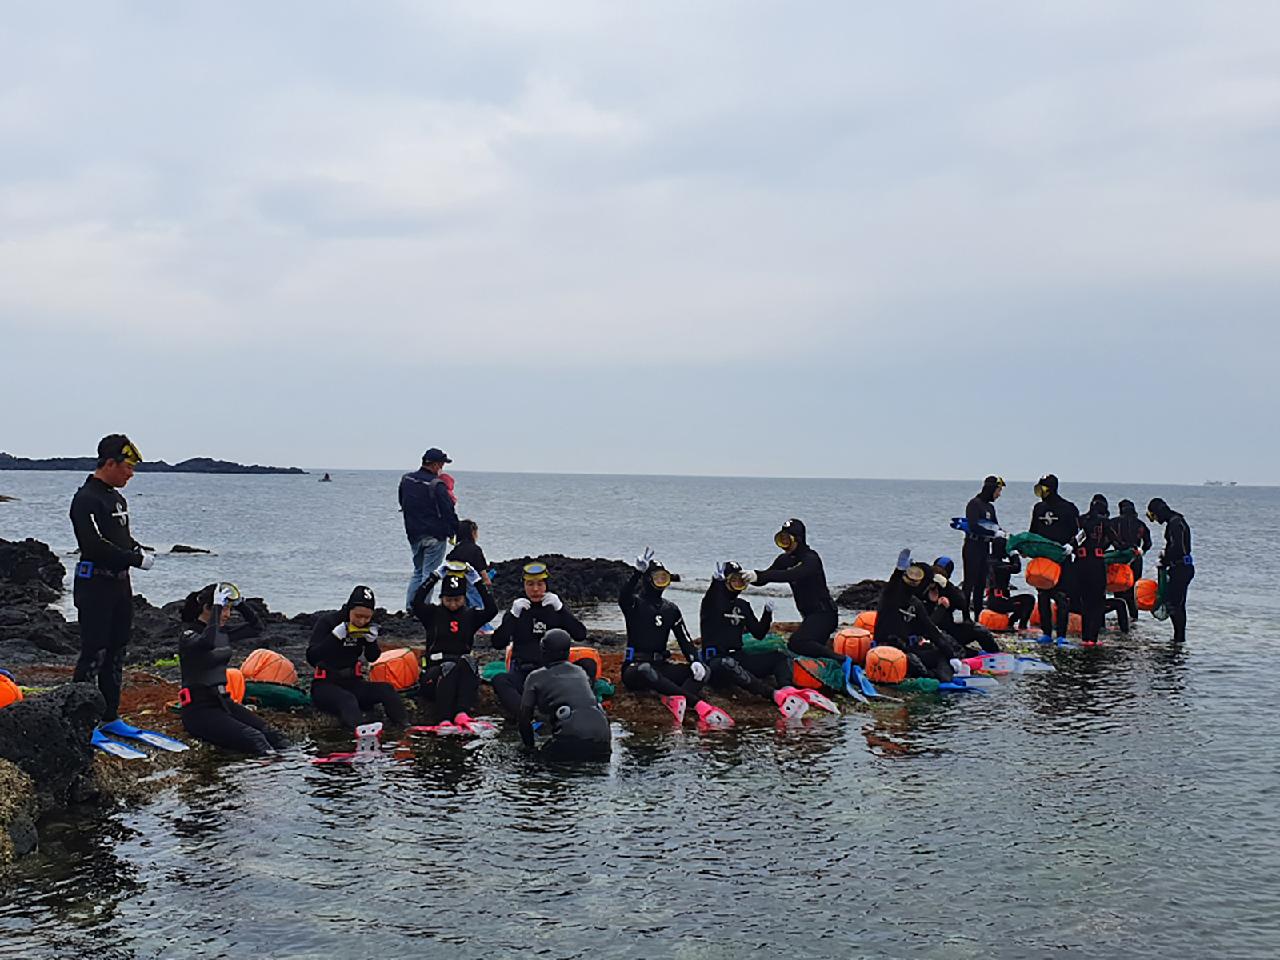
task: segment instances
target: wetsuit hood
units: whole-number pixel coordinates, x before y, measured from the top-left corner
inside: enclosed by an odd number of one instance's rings
[[[1103,516],[1109,516],[1109,504],[1107,498],[1103,495],[1099,493],[1091,497],[1089,513],[1099,514]]]
[[[1130,500],[1126,499],[1122,499],[1118,505],[1118,511],[1121,516],[1136,516],[1136,508],[1134,503]]]
[[[988,502],[994,502],[996,490],[1006,485],[1002,477],[990,475],[984,479],[982,488],[979,494],[980,497]]]
[[[1041,487],[1047,492],[1041,495],[1041,499],[1046,499],[1051,496],[1057,496],[1059,488],[1059,481],[1055,474],[1050,473],[1045,475],[1040,478],[1036,485],[1038,493]]]
[[[371,588],[362,585],[354,588],[346,604],[340,610],[345,618],[353,607],[364,607],[372,612],[376,610],[376,603],[374,594]]]
[[[654,584],[654,574],[660,571],[667,572],[671,583],[679,582],[680,578],[677,574],[671,574],[660,561],[652,560],[649,565],[643,577],[641,587],[643,596],[655,602],[661,599],[665,588],[660,588]]]
[[[794,539],[798,549],[807,546],[807,532],[804,524],[800,519],[792,518],[785,522],[775,536],[775,544],[780,538],[787,537]]]
[[[933,563],[934,568],[943,574],[949,581],[952,576],[955,568],[955,562],[949,557],[943,556],[937,558]]]
[[[1166,502],[1161,498],[1153,498],[1149,503],[1147,509],[1149,514],[1153,515],[1158,522],[1162,523],[1166,523],[1173,512]]]
[[[568,660],[571,646],[571,638],[567,631],[559,628],[553,628],[544,635],[541,641],[541,651],[543,662],[548,665],[559,662]]]

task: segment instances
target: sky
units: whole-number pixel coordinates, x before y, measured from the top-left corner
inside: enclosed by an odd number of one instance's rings
[[[90,455],[101,434],[126,431],[149,459],[215,458],[325,468],[414,466],[427,446],[443,446],[460,470],[932,478],[1073,476],[1122,481],[1280,483],[1273,367],[1280,328],[1280,5],[1244,2],[877,3],[729,2],[155,3],[9,4],[0,54],[0,449],[23,456]]]

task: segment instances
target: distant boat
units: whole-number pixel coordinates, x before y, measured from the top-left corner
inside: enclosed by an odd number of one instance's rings
[[[332,482],[332,479],[329,473],[326,472],[318,482]]]

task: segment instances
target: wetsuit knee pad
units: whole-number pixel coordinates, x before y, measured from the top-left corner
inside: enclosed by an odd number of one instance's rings
[[[659,679],[659,675],[652,663],[644,663],[637,666],[637,675],[646,683],[652,685],[657,683]]]

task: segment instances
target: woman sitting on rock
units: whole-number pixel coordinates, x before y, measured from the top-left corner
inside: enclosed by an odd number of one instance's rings
[[[255,638],[261,634],[261,622],[250,604],[242,603],[239,591],[229,583],[209,584],[188,596],[180,614],[188,627],[179,639],[179,658],[183,688],[180,692],[182,724],[191,736],[213,745],[248,754],[265,755],[287,746],[287,739],[246,708],[232,700],[226,690],[226,676],[232,642]],[[234,609],[240,612],[245,623],[230,630],[224,629]]]
[[[368,586],[356,586],[346,604],[339,611],[321,616],[315,622],[306,655],[307,661],[315,668],[311,696],[316,709],[337,717],[350,730],[364,722],[363,712],[381,704],[389,722],[399,725],[406,723],[407,712],[398,692],[390,683],[371,683],[362,678],[361,656],[370,666],[382,653],[377,641],[378,629],[374,622],[375,602],[373,591]]]

